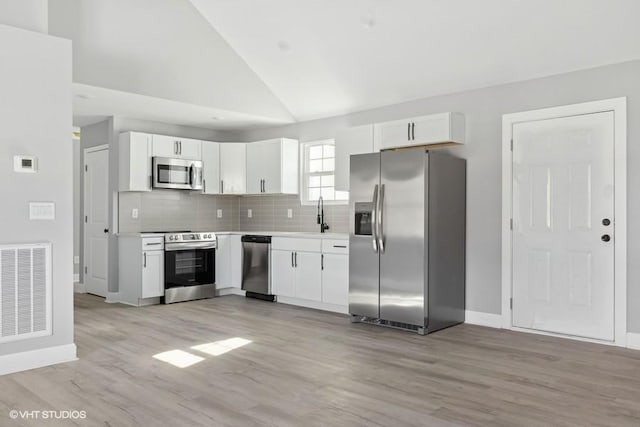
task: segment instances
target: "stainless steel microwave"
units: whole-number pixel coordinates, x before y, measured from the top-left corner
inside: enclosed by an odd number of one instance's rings
[[[201,190],[204,187],[202,183],[203,179],[202,175],[203,167],[202,161],[159,157],[153,157],[153,188],[172,189]]]

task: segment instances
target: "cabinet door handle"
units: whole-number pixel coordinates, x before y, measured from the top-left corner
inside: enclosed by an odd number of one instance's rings
[[[407,139],[410,140],[411,138],[411,123],[408,123],[407,126]]]
[[[294,252],[291,252],[291,266],[293,269],[294,265]]]
[[[224,194],[224,182],[225,181],[221,180],[221,194]]]
[[[298,265],[297,262],[297,252],[295,252],[295,265],[296,269]]]
[[[347,246],[345,245],[333,245],[334,248],[347,248]]]
[[[203,179],[203,193],[206,193],[206,179]]]
[[[321,270],[324,270],[324,254],[321,254]]]
[[[415,140],[415,124],[413,121],[411,125],[412,129],[412,140]]]
[[[146,268],[147,266],[147,254],[145,251],[143,254],[144,261],[143,262],[143,268]]]

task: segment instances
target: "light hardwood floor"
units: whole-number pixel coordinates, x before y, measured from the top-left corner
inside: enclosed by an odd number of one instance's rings
[[[0,426],[36,425],[169,426],[321,426],[560,425],[640,425],[640,351],[631,350],[536,335],[462,325],[426,336],[362,324],[349,324],[348,317],[232,296],[173,305],[138,308],[103,303],[99,297],[76,295],[76,339],[80,361],[0,377]],[[42,410],[85,409],[88,419],[65,423],[57,421],[13,421],[8,418],[9,409]],[[191,349],[192,346],[236,337],[253,341],[246,345],[216,357]],[[182,369],[151,357],[158,353],[177,349],[205,358],[201,362]]]

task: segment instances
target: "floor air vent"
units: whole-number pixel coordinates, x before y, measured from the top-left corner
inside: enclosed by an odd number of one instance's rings
[[[10,341],[25,339],[40,336],[51,335],[51,245],[46,244],[0,245],[0,343]]]

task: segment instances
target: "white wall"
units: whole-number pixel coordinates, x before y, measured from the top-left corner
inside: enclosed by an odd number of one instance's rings
[[[271,91],[203,17],[188,0],[55,0],[49,5],[49,33],[71,39],[74,44],[73,72],[75,83],[80,83],[203,106],[248,113],[290,121],[291,115]]]
[[[12,26],[42,33],[48,33],[48,0],[0,0],[0,24]]]
[[[2,220],[0,224],[0,243],[51,242],[53,261],[53,332],[52,336],[0,344],[0,355],[73,344],[73,268],[72,145],[70,140],[72,131],[71,68],[71,45],[69,41],[0,24],[0,141],[0,199],[2,203]],[[31,201],[50,201],[55,203],[57,217],[51,221],[29,221],[27,204]],[[39,173],[31,174],[13,173],[13,156],[18,154],[32,155],[38,158]]]
[[[502,114],[623,96],[628,97],[628,177],[629,181],[628,208],[628,323],[630,332],[640,332],[640,263],[636,262],[640,257],[640,192],[636,191],[640,178],[640,118],[640,61],[624,63],[545,78],[425,99],[332,118],[261,130],[255,130],[236,135],[237,140],[251,141],[275,137],[288,137],[308,141],[332,138],[340,128],[447,111],[458,111],[464,113],[466,118],[468,145],[448,150],[468,160],[467,212],[467,310],[498,314],[501,310],[501,124]]]

